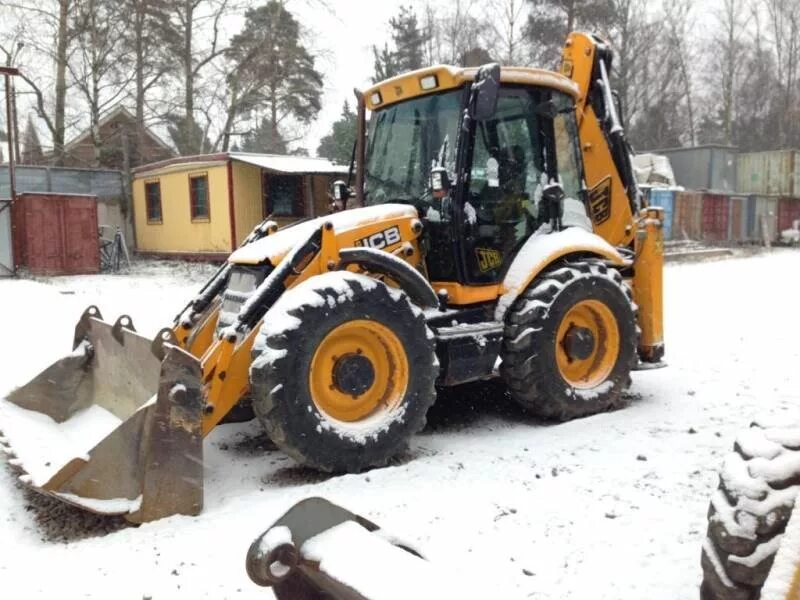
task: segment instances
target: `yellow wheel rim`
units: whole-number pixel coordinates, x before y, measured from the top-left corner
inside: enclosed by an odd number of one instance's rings
[[[620,337],[618,325],[614,315],[607,305],[597,300],[582,300],[571,307],[560,323],[556,338],[556,360],[561,375],[568,384],[575,388],[584,389],[593,388],[605,381],[611,373],[618,359],[620,350]]]
[[[380,412],[393,410],[402,402],[408,386],[409,374],[408,358],[402,344],[393,331],[378,322],[363,319],[349,321],[338,326],[328,333],[317,348],[312,359],[309,374],[309,385],[314,405],[328,417],[345,422],[355,422]]]

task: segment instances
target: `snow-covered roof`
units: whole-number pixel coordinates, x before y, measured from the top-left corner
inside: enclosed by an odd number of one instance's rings
[[[282,173],[323,174],[347,174],[349,167],[336,164],[326,159],[292,155],[260,154],[240,152],[228,152],[230,159],[257,166],[261,168]]]

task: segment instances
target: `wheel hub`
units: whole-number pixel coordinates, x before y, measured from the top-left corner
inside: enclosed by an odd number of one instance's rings
[[[370,360],[362,354],[356,353],[351,353],[338,358],[335,363],[333,369],[333,382],[337,389],[343,393],[356,397],[361,395],[371,388],[375,380],[375,370]]]
[[[564,338],[564,349],[567,355],[570,360],[585,360],[591,356],[594,351],[595,345],[595,338],[590,329],[583,327],[571,325]]]

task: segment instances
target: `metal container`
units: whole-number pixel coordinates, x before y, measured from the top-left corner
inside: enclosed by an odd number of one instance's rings
[[[740,154],[737,159],[737,191],[741,192],[768,195],[800,196],[800,151],[794,150],[779,150],[774,151]]]
[[[674,211],[674,202],[676,191],[672,189],[652,188],[649,193],[649,206],[660,206],[664,210],[663,227],[663,236],[665,240],[672,239],[672,227]]]
[[[697,192],[678,192],[675,197],[672,224],[672,237],[675,239],[689,239],[698,240],[702,239],[702,211],[703,201],[702,194]]]
[[[747,215],[749,196],[730,196],[729,201],[728,240],[732,242],[743,242],[748,240]]]
[[[781,197],[778,202],[778,218],[777,223],[778,233],[791,228],[795,220],[800,220],[800,198]]]
[[[97,217],[97,202],[94,196],[42,193],[23,193],[18,196],[13,205],[14,257],[17,265],[27,266],[31,273],[44,275],[65,274],[96,273],[100,271]]]
[[[667,156],[671,164],[677,185],[694,190],[711,190],[725,192],[733,192],[742,191],[736,189],[737,179],[736,147],[717,145],[706,145],[689,148],[679,148],[652,150],[653,153]]]
[[[748,237],[754,241],[762,242],[763,244],[765,233],[769,241],[777,240],[778,232],[777,224],[778,220],[778,198],[773,196],[754,196],[754,213]]]
[[[730,200],[728,196],[722,194],[710,193],[704,193],[702,197],[702,229],[703,239],[707,241],[727,241],[729,238],[729,224]]]

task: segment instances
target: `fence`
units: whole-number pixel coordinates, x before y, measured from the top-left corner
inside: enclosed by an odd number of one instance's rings
[[[17,193],[30,192],[48,192],[65,194],[83,194],[94,195],[101,201],[121,203],[123,197],[122,173],[120,171],[93,169],[78,169],[41,166],[17,166],[15,170]],[[0,198],[10,198],[8,165],[0,165]]]

